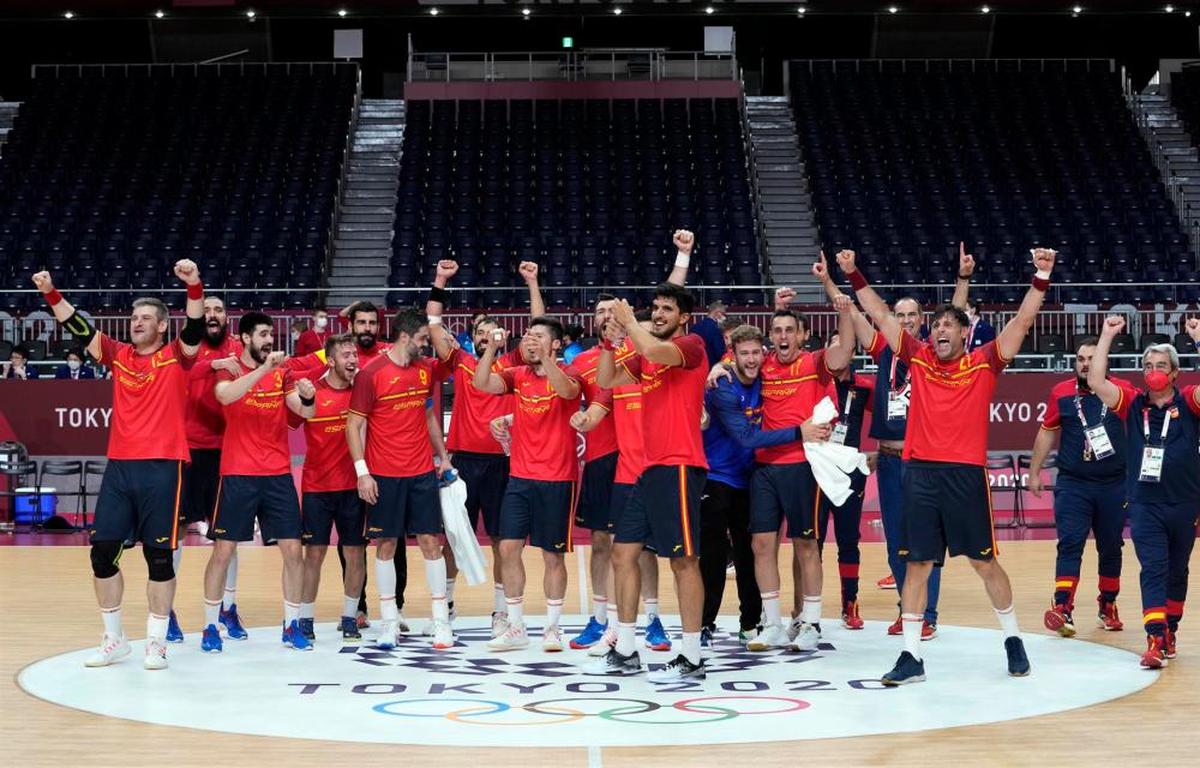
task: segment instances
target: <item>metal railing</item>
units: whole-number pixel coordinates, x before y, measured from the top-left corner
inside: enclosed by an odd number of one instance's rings
[[[745,89],[743,84],[738,101],[738,106],[743,138],[743,147],[746,159],[746,168],[752,191],[751,205],[754,212],[754,228],[756,234],[760,274],[770,276],[770,270],[762,198],[759,185],[757,153],[755,149],[748,114]],[[739,71],[739,82],[744,82]]]
[[[125,75],[135,72],[169,71],[172,75],[188,72],[196,75],[201,71],[216,70],[218,74],[231,73],[244,74],[248,73],[282,71],[287,74],[295,72],[313,74],[319,69],[336,69],[342,67],[358,67],[358,63],[348,62],[312,61],[305,62],[239,62],[181,63],[65,64],[31,64],[31,77],[36,78],[43,74],[54,78],[70,73],[80,77],[94,74],[102,76],[118,72]]]
[[[410,48],[407,70],[409,81],[436,82],[593,81],[729,80],[738,78],[737,59],[732,53],[708,53],[700,51],[677,52],[654,48],[642,49],[568,49],[545,52],[417,52]]]
[[[342,156],[340,171],[336,187],[335,197],[327,240],[322,282],[325,283],[332,270],[332,265],[341,211],[341,205],[349,171],[351,151],[358,126],[358,119],[362,96],[362,70],[356,66],[356,79],[354,99],[352,103]]]
[[[887,72],[898,66],[900,72],[945,70],[950,72],[959,71],[1004,73],[1009,72],[1069,72],[1071,64],[1082,64],[1084,72],[1117,72],[1117,67],[1114,59],[1080,58],[1054,58],[1032,59],[1025,58],[959,59],[938,59],[885,58],[881,59],[794,59],[787,62],[792,65],[806,66],[812,72],[829,67],[834,73],[840,69],[858,72],[868,69]]]

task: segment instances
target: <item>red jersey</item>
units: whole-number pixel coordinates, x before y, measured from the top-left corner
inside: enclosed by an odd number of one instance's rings
[[[425,411],[426,402],[432,396],[435,384],[449,376],[450,368],[447,364],[432,358],[418,358],[403,367],[385,354],[375,358],[356,374],[349,411],[368,419],[365,458],[372,474],[392,478],[414,477],[433,471],[433,447],[429,437]]]
[[[133,345],[116,341],[100,333],[101,354],[97,362],[111,369],[113,380],[113,406],[107,454],[108,458],[119,460],[140,460],[163,459],[188,461],[190,457],[186,438],[185,415],[187,400],[187,375],[196,358],[186,356],[178,339],[148,355],[139,355]]]
[[[478,360],[460,348],[454,348],[446,361],[456,378],[453,403],[447,439],[447,450],[453,452],[466,452],[501,455],[503,450],[490,431],[490,423],[493,419],[513,412],[514,401],[511,396],[498,397],[477,389],[472,383]],[[518,351],[505,354],[495,360],[491,371],[497,373],[521,364]]]
[[[986,466],[986,459],[990,404],[999,375],[1010,361],[1003,359],[994,341],[945,363],[938,359],[932,344],[920,342],[903,332],[899,357],[909,365],[912,393],[903,459]]]
[[[227,334],[220,345],[212,347],[205,341],[200,343],[195,363],[189,372],[188,381],[188,396],[186,412],[186,426],[188,447],[195,449],[220,449],[225,426],[223,410],[215,395],[216,376],[211,366],[212,361],[232,356],[241,356],[243,346],[239,340]]]
[[[331,331],[323,331],[319,332],[311,328],[301,333],[296,343],[293,356],[300,357],[323,350],[326,339],[333,335]]]
[[[625,484],[634,484],[646,466],[644,438],[642,422],[642,386],[639,381],[632,384],[617,387],[612,390],[612,419],[616,432],[619,454],[615,478],[615,482]]]
[[[513,414],[510,476],[529,480],[548,481],[574,481],[578,479],[577,433],[570,424],[570,417],[580,410],[580,396],[569,399],[558,396],[547,376],[539,376],[531,366],[519,366],[498,373],[508,391],[515,394],[515,407]],[[573,365],[562,369],[566,375],[578,383],[582,379]]]
[[[576,355],[572,364],[580,373],[583,398],[589,404],[600,400],[603,388],[597,383],[598,363],[601,346],[596,346]],[[592,430],[586,434],[584,461],[588,462],[618,450],[618,442],[615,426],[612,419],[606,417]]]
[[[694,333],[670,339],[680,352],[682,363],[665,365],[647,361],[641,354],[634,354],[619,361],[618,365],[636,380],[640,380],[642,389],[642,422],[646,466],[693,466],[707,469],[700,424],[702,418],[705,383],[708,371],[706,349],[702,338]]]
[[[814,407],[824,395],[833,378],[825,362],[825,349],[814,352],[802,352],[792,363],[782,363],[774,351],[766,356],[761,369],[763,411],[761,428],[765,431],[799,426],[811,417]],[[756,450],[755,461],[765,464],[792,464],[806,461],[802,440]]]
[[[346,423],[352,392],[351,386],[341,389],[331,386],[326,376],[315,382],[315,415],[303,421],[307,448],[302,479],[302,493],[354,490],[357,486],[357,479],[345,435]]]
[[[317,351],[301,356],[288,357],[284,365],[299,378],[308,378],[315,379],[322,375],[327,364],[327,359],[323,347]],[[369,351],[365,351],[356,344],[355,348],[358,356],[358,367],[360,371],[369,363],[390,350],[392,344],[382,343],[377,343]]]
[[[288,438],[288,409],[285,398],[295,389],[291,371],[281,367],[267,373],[239,400],[224,406],[226,429],[223,437],[220,470],[221,476],[276,476],[290,473],[291,465]],[[255,370],[246,366],[239,357],[240,374],[218,371],[217,381],[233,381]]]

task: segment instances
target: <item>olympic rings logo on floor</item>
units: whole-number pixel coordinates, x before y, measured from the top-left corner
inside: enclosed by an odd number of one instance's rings
[[[396,700],[375,705],[372,709],[380,714],[414,718],[441,718],[463,724],[506,727],[559,725],[579,721],[589,716],[616,722],[649,725],[695,725],[725,721],[744,716],[775,715],[805,710],[812,705],[807,701],[788,697],[740,695],[724,695],[689,698],[666,704],[640,699],[612,697],[587,696],[543,700],[516,706],[501,701],[469,698],[424,698]],[[436,712],[412,711],[430,703],[466,703],[472,706]],[[594,712],[586,712],[568,705],[576,705],[581,702],[625,703],[625,706],[612,707]],[[735,707],[729,703],[734,702],[782,702],[781,706],[766,709]],[[674,719],[658,716],[651,718],[641,717],[660,711],[702,716],[698,718]],[[506,717],[491,719],[509,712],[542,717]],[[721,701],[720,705],[709,702]]]

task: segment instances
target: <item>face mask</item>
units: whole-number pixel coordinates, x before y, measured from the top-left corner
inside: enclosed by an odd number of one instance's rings
[[[1168,374],[1162,372],[1157,370],[1153,370],[1144,375],[1145,382],[1150,391],[1160,391],[1166,389],[1170,384],[1170,380]]]
[[[68,368],[72,371],[76,371],[80,369],[82,364],[79,360],[68,360],[67,363]]]
[[[296,332],[292,332],[291,337],[293,341],[298,341],[299,337],[300,339],[300,334]]]
[[[314,326],[318,331],[323,331],[327,328],[328,324],[328,318],[324,317],[315,319]]]

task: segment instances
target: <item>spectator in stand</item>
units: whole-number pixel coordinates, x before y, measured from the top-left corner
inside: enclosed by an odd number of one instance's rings
[[[563,359],[566,364],[571,364],[575,357],[584,350],[581,342],[585,334],[583,327],[576,324],[565,326],[563,342],[564,346],[562,355]]]
[[[456,334],[455,339],[460,347],[467,353],[472,355],[476,354],[474,343],[474,333],[479,324],[485,320],[489,320],[488,314],[481,312],[477,312],[472,315],[469,325]]]
[[[325,341],[333,334],[329,328],[329,320],[327,310],[319,307],[313,310],[310,327],[302,331],[296,343],[294,355],[298,357],[316,352],[323,349]]]
[[[0,372],[0,378],[7,379],[35,379],[40,376],[35,368],[28,364],[30,355],[28,348],[21,344],[13,348],[9,361],[2,364]]]
[[[95,371],[86,363],[81,350],[73,348],[65,352],[66,363],[57,367],[54,379],[92,380],[96,378]]]
[[[976,298],[972,297],[967,299],[966,310],[967,315],[970,320],[970,325],[967,332],[966,345],[967,352],[972,351],[996,339],[996,329],[987,321],[982,319],[980,301]]]

